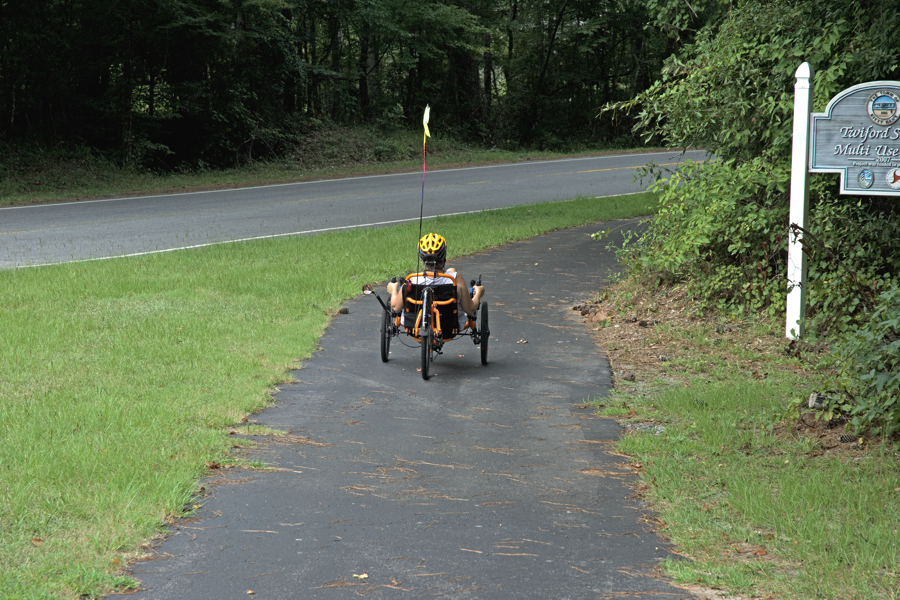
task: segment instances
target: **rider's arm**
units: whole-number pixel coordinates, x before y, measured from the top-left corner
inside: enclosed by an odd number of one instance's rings
[[[466,286],[465,281],[461,274],[457,273],[456,278],[457,295],[460,305],[466,314],[473,315],[477,310],[480,303],[480,300],[484,293],[484,287],[479,285],[474,286],[474,297],[470,296],[469,288]]]
[[[402,282],[392,282],[387,285],[388,291],[391,295],[390,305],[393,310],[398,312],[403,309],[402,286]]]

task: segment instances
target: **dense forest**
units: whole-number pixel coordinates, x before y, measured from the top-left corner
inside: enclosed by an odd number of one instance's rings
[[[0,4],[0,142],[9,148],[26,143],[83,145],[100,151],[120,162],[164,170],[187,165],[230,166],[277,155],[301,141],[304,133],[320,125],[415,124],[430,103],[446,135],[503,148],[553,148],[571,140],[607,141],[631,136],[631,122],[596,119],[598,109],[609,102],[626,100],[647,89],[658,77],[664,60],[682,46],[720,5],[712,2],[706,14],[685,2],[654,0],[174,0],[3,0]]]

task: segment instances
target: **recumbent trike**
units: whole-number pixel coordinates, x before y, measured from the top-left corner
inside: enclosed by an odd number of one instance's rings
[[[481,315],[465,315],[465,320],[460,323],[456,285],[448,283],[433,283],[429,281],[441,278],[456,280],[456,274],[433,271],[409,274],[402,283],[403,311],[396,311],[367,285],[362,290],[367,294],[374,294],[383,308],[380,332],[380,349],[382,362],[388,362],[391,339],[404,334],[419,342],[421,350],[421,375],[426,381],[430,375],[430,366],[436,355],[441,355],[445,343],[461,337],[469,336],[480,349],[482,365],[486,365],[489,345],[488,304],[482,300],[477,312]],[[471,280],[470,286],[481,285],[481,275],[477,281]]]

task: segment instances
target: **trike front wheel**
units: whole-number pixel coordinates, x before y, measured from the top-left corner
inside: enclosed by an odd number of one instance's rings
[[[388,362],[389,356],[390,343],[393,325],[393,318],[390,312],[383,311],[383,316],[381,326],[380,348],[381,354],[381,360],[384,362]]]

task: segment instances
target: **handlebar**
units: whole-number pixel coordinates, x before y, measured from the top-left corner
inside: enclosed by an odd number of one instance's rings
[[[478,280],[473,280],[475,279],[470,280],[470,289],[469,287],[470,296],[474,297],[474,287],[477,286],[481,286],[482,284],[482,276],[483,275],[479,274]]]

